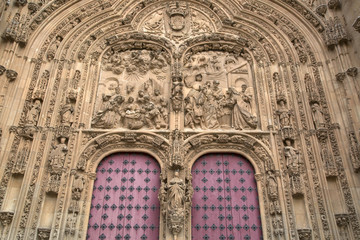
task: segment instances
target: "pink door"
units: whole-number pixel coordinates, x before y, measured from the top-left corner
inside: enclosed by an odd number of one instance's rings
[[[87,239],[96,240],[100,239],[123,240],[152,240],[159,239],[159,219],[160,213],[159,209],[158,190],[160,186],[160,168],[156,160],[146,154],[136,153],[118,153],[106,157],[99,165],[96,171],[97,172],[96,179],[94,184],[89,222],[87,234]]]
[[[197,160],[193,166],[192,170],[194,193],[192,203],[192,240],[257,240],[262,239],[262,233],[259,208],[257,188],[254,176],[254,170],[249,161],[239,155],[231,154],[209,154],[203,156]]]

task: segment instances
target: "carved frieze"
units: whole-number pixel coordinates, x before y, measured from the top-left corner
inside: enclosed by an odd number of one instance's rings
[[[16,80],[17,76],[18,76],[18,73],[17,72],[13,70],[7,69],[6,72],[6,77],[7,77],[9,81],[13,81]]]

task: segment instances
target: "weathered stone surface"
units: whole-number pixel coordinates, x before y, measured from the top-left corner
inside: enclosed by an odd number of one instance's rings
[[[93,185],[96,178],[96,168],[103,157],[115,152],[147,152],[158,160],[161,167],[161,185],[159,199],[161,204],[160,239],[191,239],[191,200],[193,195],[191,168],[196,158],[210,152],[229,152],[243,155],[253,163],[259,196],[261,217],[264,239],[348,239],[352,236],[360,236],[359,200],[355,192],[360,190],[357,175],[360,171],[360,110],[358,70],[360,64],[359,1],[332,1],[321,2],[312,0],[253,1],[231,0],[171,1],[127,1],[93,0],[73,1],[63,0],[30,2],[19,0],[10,5],[5,1],[0,2],[0,29],[2,40],[0,47],[0,127],[1,131],[0,166],[0,232],[5,239],[85,239]]]

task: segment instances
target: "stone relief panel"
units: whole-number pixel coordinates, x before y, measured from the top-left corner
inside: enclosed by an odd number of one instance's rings
[[[94,112],[91,123],[91,128],[100,128],[105,129],[122,128],[135,130],[138,129],[168,129],[169,114],[170,64],[170,58],[161,48],[156,50],[146,50],[145,48],[133,50],[125,50],[112,48],[106,52],[102,60],[101,72],[95,104]]]
[[[170,39],[175,42],[179,42],[184,40],[191,36],[197,35],[205,33],[209,33],[214,32],[214,27],[211,20],[201,12],[198,10],[190,7],[188,3],[180,2],[173,2],[166,5],[163,9],[159,9],[153,12],[147,16],[140,26],[140,31],[146,33],[153,34],[165,37]]]
[[[185,128],[196,129],[234,129],[238,130],[249,129],[256,129],[258,122],[254,92],[254,85],[250,66],[248,62],[243,58],[231,53],[214,51],[198,52],[190,57],[184,62],[184,78],[185,88],[184,92],[185,100]]]

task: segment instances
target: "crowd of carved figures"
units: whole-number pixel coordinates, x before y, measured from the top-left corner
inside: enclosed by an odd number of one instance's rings
[[[194,129],[199,128],[203,129],[232,128],[238,130],[253,129],[257,129],[258,120],[256,112],[253,88],[252,88],[248,79],[248,75],[247,62],[243,59],[230,54],[218,52],[205,52],[191,57],[185,65],[185,83],[188,92],[184,99],[185,119],[185,127]]]
[[[168,73],[168,64],[166,58],[161,52],[157,52],[144,50],[136,50],[121,52],[110,49],[107,55],[104,57],[102,70],[111,74],[112,77],[107,78],[100,84],[104,87],[98,89],[98,98],[101,103],[96,110],[92,119],[92,127],[108,129],[113,128],[118,128],[139,129],[143,128],[158,129],[168,129],[169,108],[168,97],[164,97],[164,87],[168,86],[164,81]],[[120,81],[114,77],[120,75]]]

